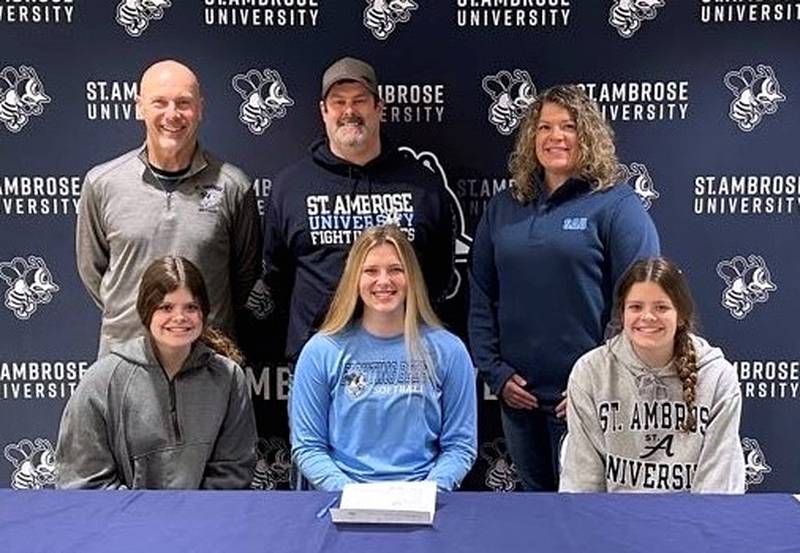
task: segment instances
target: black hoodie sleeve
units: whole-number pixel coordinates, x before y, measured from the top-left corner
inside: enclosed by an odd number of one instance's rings
[[[439,223],[437,231],[433,233],[429,250],[429,256],[426,278],[430,299],[434,306],[441,304],[445,299],[450,287],[450,283],[454,276],[453,269],[454,265],[455,231],[456,224],[454,208],[451,204],[451,199],[443,185],[438,185],[440,189],[439,200],[439,207],[437,219]]]

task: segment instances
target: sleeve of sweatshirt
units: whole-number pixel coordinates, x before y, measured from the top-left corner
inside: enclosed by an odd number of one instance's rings
[[[563,447],[559,492],[607,492],[605,476],[605,438],[597,413],[594,399],[589,391],[588,370],[589,366],[585,356],[576,363],[569,378],[567,390],[567,418],[568,432]]]
[[[428,253],[430,257],[427,279],[429,286],[429,294],[432,304],[437,305],[444,301],[449,289],[453,274],[455,243],[455,217],[451,199],[447,191],[442,184],[436,183],[441,189],[437,219],[439,223],[433,237],[433,242]]]
[[[635,261],[660,255],[660,244],[658,234],[652,219],[644,209],[638,196],[631,191],[620,199],[615,206],[612,214],[608,221],[608,225],[606,242],[609,253],[609,266],[615,294],[617,284],[624,273]]]
[[[126,489],[113,454],[111,442],[113,429],[109,428],[108,405],[108,379],[98,372],[103,370],[95,364],[87,373],[69,400],[62,415],[56,449],[57,477],[56,488],[61,489]]]
[[[468,353],[462,342],[454,336],[448,336],[447,345],[442,348],[441,358],[446,362],[442,383],[442,431],[439,437],[440,452],[426,479],[436,481],[439,489],[449,491],[457,488],[475,461],[477,454],[477,404],[474,368]]]
[[[108,268],[109,262],[109,246],[103,222],[102,202],[95,182],[87,175],[84,180],[79,203],[76,226],[76,262],[80,278],[95,303],[102,309],[103,305],[100,293],[101,282]]]
[[[735,370],[727,361],[721,360],[726,366],[720,375],[715,393],[714,401],[709,414],[709,420],[692,485],[692,493],[717,493],[742,494],[745,490],[745,467],[739,432],[741,412],[741,394]]]
[[[262,277],[269,299],[268,303],[274,309],[284,310],[288,302],[289,292],[288,282],[291,277],[291,266],[285,234],[283,228],[284,223],[279,204],[280,198],[281,177],[277,177],[274,183],[263,216],[263,272]]]
[[[232,288],[232,300],[234,308],[237,312],[241,312],[245,307],[249,295],[261,272],[262,240],[261,224],[254,190],[249,179],[244,173],[237,171],[237,186],[247,191],[238,195],[232,218],[231,241],[230,279]]]
[[[292,450],[292,458],[315,489],[329,491],[340,491],[345,484],[353,481],[334,463],[329,453],[330,443],[329,438],[328,419],[331,400],[331,391],[333,384],[327,366],[325,350],[331,347],[319,336],[314,336],[303,348],[296,364],[290,399],[290,423]]]
[[[499,290],[493,240],[493,224],[490,211],[491,203],[480,220],[472,246],[472,258],[470,274],[470,305],[468,321],[470,345],[473,356],[479,371],[493,393],[499,395],[505,383],[516,371],[501,358],[500,349],[497,307],[499,298]]]
[[[257,438],[255,418],[248,387],[243,370],[235,363],[226,415],[224,419],[212,453],[205,467],[203,479],[200,485],[200,489],[242,489],[250,487],[256,462],[256,444]]]

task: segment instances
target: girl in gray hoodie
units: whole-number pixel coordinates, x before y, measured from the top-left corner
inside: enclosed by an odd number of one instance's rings
[[[561,492],[670,492],[743,493],[745,477],[744,459],[739,436],[741,395],[736,372],[720,350],[694,334],[694,306],[686,279],[673,263],[661,257],[636,262],[621,279],[614,314],[622,326],[622,332],[578,360],[569,378],[567,415],[568,433],[563,452],[560,486]]]
[[[146,331],[145,335],[116,346],[89,369],[66,406],[61,423],[56,454],[59,488],[150,489],[247,488],[250,484],[255,463],[256,426],[246,379],[240,366],[241,356],[231,341],[206,326],[210,309],[209,296],[200,270],[185,258],[168,256],[153,261],[144,272],[138,291],[137,310]]]

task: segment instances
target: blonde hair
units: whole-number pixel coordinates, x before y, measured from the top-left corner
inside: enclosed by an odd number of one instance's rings
[[[403,232],[396,225],[374,226],[362,232],[353,244],[349,252],[344,269],[329,309],[319,331],[324,334],[330,335],[337,334],[348,328],[363,312],[363,304],[359,292],[359,284],[362,268],[369,252],[377,246],[388,244],[394,247],[406,275],[407,289],[404,319],[404,336],[410,363],[414,359],[420,359],[430,366],[426,349],[421,344],[419,334],[420,325],[425,324],[436,329],[443,327],[431,306],[422,272],[414,250]]]
[[[595,102],[577,85],[558,85],[550,88],[538,95],[517,133],[514,149],[509,159],[509,169],[515,182],[511,194],[521,203],[528,203],[536,198],[538,191],[532,180],[535,176],[542,172],[543,168],[536,155],[535,146],[536,131],[542,108],[547,103],[556,104],[566,109],[574,119],[577,127],[579,150],[577,165],[577,175],[590,183],[594,190],[600,190],[613,186],[622,176],[615,150],[613,129],[603,118]]]

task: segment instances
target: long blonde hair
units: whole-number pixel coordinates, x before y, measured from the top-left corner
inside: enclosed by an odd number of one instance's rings
[[[372,227],[362,232],[353,244],[349,252],[344,269],[329,309],[319,331],[324,334],[330,335],[337,334],[348,328],[363,312],[363,303],[359,294],[359,284],[362,268],[368,254],[373,248],[385,244],[393,245],[406,275],[407,289],[404,318],[404,336],[410,364],[412,359],[426,361],[426,366],[430,366],[427,352],[420,342],[419,328],[422,323],[434,328],[441,328],[442,324],[431,306],[422,272],[414,250],[403,232],[395,225]]]
[[[509,159],[509,169],[515,182],[512,194],[520,203],[527,203],[536,198],[537,190],[531,178],[543,170],[535,151],[536,130],[542,108],[547,103],[553,103],[566,109],[574,119],[577,127],[579,150],[577,165],[577,173],[579,177],[589,182],[595,190],[600,190],[614,185],[621,177],[621,170],[616,156],[613,130],[604,119],[597,106],[580,87],[573,85],[559,85],[547,89],[538,95],[517,133],[514,150]]]

